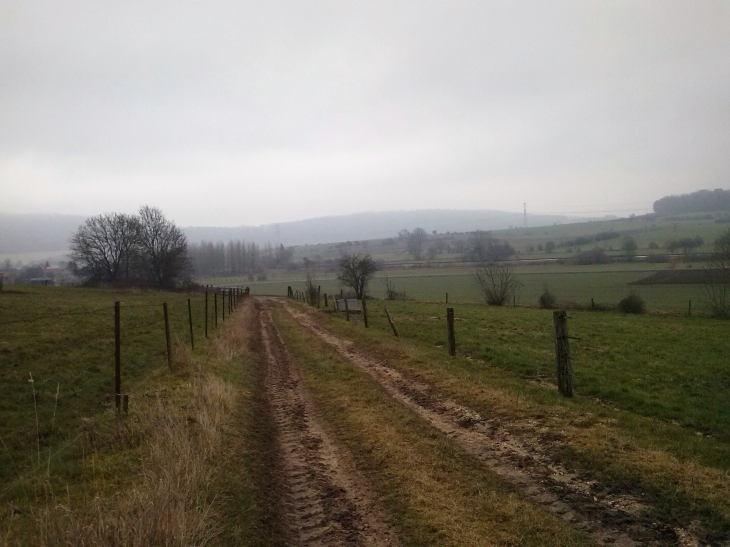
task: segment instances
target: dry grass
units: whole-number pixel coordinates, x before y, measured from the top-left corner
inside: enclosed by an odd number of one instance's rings
[[[544,508],[523,499],[472,458],[456,448],[452,441],[426,424],[394,400],[349,363],[344,362],[319,340],[294,323],[288,313],[277,310],[275,318],[288,347],[300,362],[304,374],[324,417],[331,423],[337,437],[352,453],[357,465],[382,499],[393,526],[398,530],[404,545],[582,545],[582,536]]]
[[[671,520],[685,525],[694,520],[701,520],[709,541],[726,537],[730,515],[730,475],[726,467],[707,465],[694,459],[704,445],[711,445],[715,440],[672,423],[622,410],[586,397],[577,397],[567,402],[554,395],[554,385],[506,380],[486,364],[466,357],[446,358],[442,350],[401,337],[400,341],[371,329],[367,331],[317,314],[317,318],[331,329],[361,344],[376,358],[381,358],[406,375],[416,377],[432,385],[448,397],[485,415],[500,417],[512,432],[555,449],[554,456],[573,467],[592,473],[608,486],[645,496],[655,504],[655,518]]]
[[[30,544],[44,546],[76,545],[81,546],[119,545],[132,546],[159,545],[181,546],[214,544],[221,528],[216,493],[216,481],[221,472],[221,451],[242,392],[227,376],[236,356],[246,349],[248,334],[246,317],[250,314],[250,306],[244,306],[200,354],[192,354],[186,344],[176,344],[173,354],[174,373],[162,369],[145,386],[146,391],[132,394],[129,415],[118,417],[109,412],[94,426],[93,447],[107,446],[111,449],[99,451],[95,448],[83,457],[82,468],[86,483],[60,493],[47,490],[47,495],[30,506],[31,529],[13,529],[12,517],[0,533],[0,544]]]

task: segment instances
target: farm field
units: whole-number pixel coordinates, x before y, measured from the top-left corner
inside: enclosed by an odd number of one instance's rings
[[[459,409],[466,407],[530,443],[542,444],[555,462],[560,462],[583,480],[641,499],[654,519],[670,520],[683,513],[682,519],[702,519],[714,541],[727,536],[730,456],[727,350],[725,321],[665,316],[624,316],[612,313],[570,312],[570,334],[581,339],[571,341],[577,395],[569,400],[560,397],[555,386],[552,319],[548,311],[465,305],[455,306],[457,358],[448,357],[446,347],[445,305],[415,302],[387,302],[387,306],[399,330],[400,338],[395,340],[383,312],[384,301],[369,301],[370,328],[366,330],[357,314],[347,323],[342,313],[308,311],[312,308],[297,302],[288,306],[314,314],[308,323],[330,348],[338,348],[325,331],[355,344],[342,346],[340,355],[361,364],[358,351],[397,370],[413,383],[425,383],[430,391],[416,391],[415,400],[428,396],[451,398]],[[300,340],[295,346],[299,355],[308,353],[310,345]],[[281,313],[282,322],[292,321]]]
[[[116,544],[301,545],[341,544],[366,545],[542,545],[719,544],[730,539],[730,452],[726,321],[661,313],[629,317],[611,312],[570,311],[569,330],[576,389],[573,399],[561,398],[555,387],[551,312],[523,307],[494,308],[467,302],[455,303],[457,357],[446,354],[445,303],[369,300],[370,328],[356,314],[349,323],[341,314],[280,297],[250,297],[215,330],[209,314],[210,338],[205,340],[202,294],[12,286],[17,292],[0,292],[3,458],[0,479],[0,535],[8,545]],[[122,391],[131,394],[129,415],[116,416],[112,406],[113,328],[112,304],[122,301]],[[167,368],[161,302],[169,302],[175,348],[173,371]],[[187,297],[193,301],[195,350],[188,349]],[[384,315],[386,306],[400,331],[396,340]]]
[[[700,237],[703,241],[702,245],[696,248],[694,252],[708,252],[712,250],[712,242],[727,228],[730,218],[724,213],[697,214],[655,215],[523,228],[519,227],[491,231],[492,235],[511,244],[517,252],[516,258],[570,258],[578,251],[591,249],[597,245],[605,249],[608,254],[616,256],[621,255],[621,237],[633,236],[638,244],[638,254],[656,254],[667,253],[666,244],[672,240]],[[341,251],[369,253],[376,259],[391,263],[414,262],[413,257],[408,253],[405,241],[398,239],[394,233],[391,239],[346,242],[299,246],[294,248],[294,259],[299,260],[306,258],[314,260],[336,259]],[[440,240],[448,245],[467,240],[468,234],[462,233],[431,234],[429,226],[422,226],[428,234],[424,250],[431,244]],[[568,245],[570,241],[612,232],[615,237],[597,242]],[[434,260],[458,260],[461,252],[438,252]],[[554,253],[540,252],[537,247],[550,241],[559,246]],[[404,226],[405,229],[413,230],[415,226]],[[423,259],[415,262],[424,264],[428,261]]]
[[[592,298],[596,303],[613,306],[632,291],[643,297],[650,309],[681,313],[687,313],[689,299],[693,300],[693,311],[704,311],[704,297],[701,285],[645,285],[635,286],[630,284],[664,268],[645,264],[613,264],[589,266],[534,266],[515,268],[516,277],[522,285],[518,291],[516,302],[518,306],[535,306],[541,293],[547,288],[555,295],[559,302],[577,303],[582,306],[589,306]],[[383,279],[387,275],[398,291],[405,291],[408,299],[431,301],[444,301],[447,292],[450,302],[475,303],[482,299],[472,277],[474,268],[445,268],[441,269],[420,269],[398,270],[379,272],[371,284],[370,294],[377,298],[385,296]],[[304,290],[304,272],[283,274],[266,281],[252,281],[237,277],[201,279],[202,284],[208,283],[216,285],[235,284],[249,286],[253,294],[285,296],[289,285],[295,290]],[[318,274],[317,281],[323,293],[339,294],[341,287],[333,274]]]
[[[5,485],[38,466],[38,451],[42,452],[44,463],[52,452],[51,472],[65,467],[63,462],[71,443],[83,424],[114,404],[114,301],[121,301],[122,364],[122,393],[138,389],[150,375],[167,364],[162,302],[168,302],[173,344],[189,343],[187,299],[191,298],[194,309],[194,327],[200,345],[204,345],[204,325],[203,302],[200,293],[163,293],[155,291],[119,291],[72,288],[16,286],[11,285],[0,295],[0,321],[2,332],[0,339],[0,431],[4,444],[0,457],[0,480]],[[37,432],[41,442],[35,442]]]

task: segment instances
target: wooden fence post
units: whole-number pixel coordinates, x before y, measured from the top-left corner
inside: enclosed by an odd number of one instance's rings
[[[223,289],[221,293],[222,299],[222,303],[221,307],[222,311],[222,321],[225,321],[225,305],[226,307],[225,298],[225,289]]]
[[[327,293],[324,293],[324,307],[327,308],[328,308],[328,297]]]
[[[573,378],[568,339],[567,318],[567,311],[554,311],[555,344],[558,386],[559,392],[566,397],[572,397],[573,391]]]
[[[349,318],[349,309],[347,299],[346,297],[344,300],[345,304],[346,318],[347,321],[351,320]]]
[[[115,400],[117,413],[119,413],[121,409],[121,339],[120,316],[120,302],[116,301],[114,305],[114,319],[115,323],[114,327],[115,337]]]
[[[190,332],[191,344],[191,350],[194,350],[194,345],[193,326],[192,315],[191,300],[192,299],[188,298],[189,323]]]
[[[317,304],[317,308],[320,308],[321,292],[321,286],[318,286],[317,299],[318,297]]]
[[[364,293],[362,296],[363,317],[364,322],[364,326],[367,328],[369,327],[368,322],[367,310],[366,301],[366,296]]]
[[[399,337],[399,335],[395,325],[386,307],[385,310],[386,316],[391,327],[393,331],[393,333],[395,337]]]
[[[208,336],[208,292],[206,289],[205,294],[205,337],[207,340]]]
[[[456,348],[454,326],[454,308],[447,308],[447,320],[448,332],[449,354],[451,356],[455,356]]]
[[[167,303],[163,303],[163,310],[165,327],[165,331],[167,351],[168,363],[170,370],[172,370],[172,354],[170,334],[169,324],[168,309]]]
[[[690,298],[688,308],[688,317],[692,316],[691,315],[692,309],[692,302]]]
[[[446,294],[446,302],[448,305],[448,291]]]
[[[213,292],[214,300],[214,328],[217,329],[217,312],[218,308],[217,301],[217,292]]]

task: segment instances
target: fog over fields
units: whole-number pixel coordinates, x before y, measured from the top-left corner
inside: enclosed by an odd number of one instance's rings
[[[463,232],[477,230],[495,230],[523,225],[524,218],[522,213],[484,210],[428,210],[413,211],[373,212],[315,218],[301,221],[257,226],[211,227],[193,226],[183,227],[189,242],[243,240],[259,244],[301,245],[393,237],[402,229],[424,228],[429,232]],[[74,215],[17,215],[0,213],[0,253],[31,253],[67,250],[73,233],[84,222],[85,217]],[[587,221],[586,217],[570,217],[563,215],[527,215],[530,226],[559,224]]]

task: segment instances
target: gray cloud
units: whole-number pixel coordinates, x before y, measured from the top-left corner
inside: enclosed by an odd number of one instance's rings
[[[423,208],[484,208],[518,210],[524,200],[533,211],[644,210],[663,194],[728,185],[730,134],[730,5],[725,2],[370,2],[364,3],[312,2],[4,2],[0,8],[0,210],[16,212],[44,211],[89,214],[110,210],[135,210],[140,203],[154,203],[182,224],[257,224],[354,211]]]

